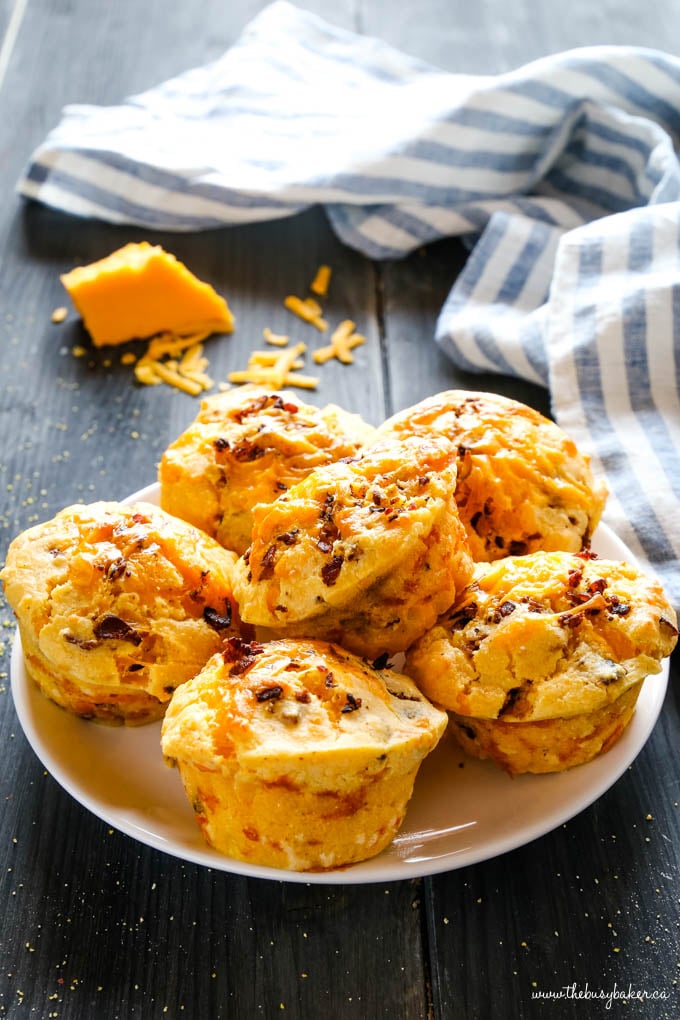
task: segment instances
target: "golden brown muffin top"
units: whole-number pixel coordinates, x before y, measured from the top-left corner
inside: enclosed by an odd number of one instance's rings
[[[390,437],[367,448],[356,457],[318,469],[270,505],[255,507],[252,544],[236,567],[235,590],[245,621],[267,625],[282,618],[291,622],[313,617],[332,607],[341,607],[384,575],[397,569],[412,547],[429,534],[443,507],[455,512],[456,450],[444,437],[411,437],[401,440]]]
[[[589,459],[562,429],[531,407],[498,394],[451,389],[434,395],[388,419],[378,430],[378,436],[444,434],[458,446],[458,480],[456,498],[461,517],[468,531],[473,559],[487,561],[540,549],[578,551],[587,546],[602,513],[606,497],[606,486],[593,478]]]
[[[339,647],[322,641],[280,640],[263,644],[230,638],[223,653],[214,656],[199,675],[176,691],[164,721],[162,735],[163,753],[169,758],[187,760],[213,770],[230,766],[236,759],[241,767],[262,773],[287,771],[291,782],[305,781],[323,787],[324,763],[346,759],[349,782],[356,783],[356,775],[350,775],[358,760],[372,759],[371,770],[377,773],[389,767],[388,756],[392,750],[413,751],[415,760],[434,747],[446,727],[446,715],[429,704],[410,679],[389,669],[379,669]]]
[[[231,491],[251,506],[258,502],[270,502],[316,467],[354,454],[374,435],[374,429],[358,415],[347,412],[331,403],[322,409],[302,402],[292,394],[250,389],[246,392],[228,391],[204,399],[194,423],[168,447],[163,456],[160,475],[163,484],[166,462],[193,449],[200,451],[220,468]]]
[[[96,607],[99,595],[105,604],[126,592],[131,604],[147,603],[182,592],[188,605],[218,603],[217,608],[231,582],[231,570],[236,558],[197,530],[172,517],[153,504],[141,502],[128,504],[101,501],[86,505],[77,504],[63,509],[51,519],[24,531],[11,543],[2,577],[9,603],[14,604],[13,594],[55,599],[60,593],[60,586],[68,582],[76,602],[86,595]]]
[[[505,558],[492,564],[479,564],[474,582],[468,586],[436,626],[408,651],[406,670],[430,699],[459,714],[510,722],[558,718],[596,710],[619,697],[625,690],[649,674],[659,672],[661,659],[670,654],[677,641],[676,616],[657,581],[645,577],[632,564],[559,552],[536,552],[526,556]]]
[[[31,629],[55,667],[70,675],[82,675],[83,682],[121,683],[123,677],[164,701],[174,661],[189,661],[196,655],[191,646],[199,640],[195,625],[225,636],[236,632],[237,610],[232,595],[232,572],[236,556],[193,527],[144,502],[127,505],[105,501],[67,507],[50,520],[28,529],[12,541],[1,576],[7,599],[24,626]]]
[[[287,391],[276,391],[249,386],[206,397],[202,401],[196,419],[197,423],[214,425],[227,432],[221,445],[223,454],[230,449],[236,462],[243,463],[260,459],[269,451],[278,451],[287,458],[310,457],[313,462],[310,467],[354,454],[362,445],[373,437],[375,429],[359,415],[347,411],[332,403],[322,408],[302,402],[295,394]],[[251,440],[258,453],[254,454],[246,440]]]
[[[252,509],[255,504],[271,502],[317,467],[354,454],[373,436],[375,430],[359,417],[331,404],[321,408],[303,403],[292,393],[271,391],[251,386],[205,398],[194,422],[164,451],[160,464],[161,506],[205,531],[226,547],[242,554],[249,544],[252,527]]]

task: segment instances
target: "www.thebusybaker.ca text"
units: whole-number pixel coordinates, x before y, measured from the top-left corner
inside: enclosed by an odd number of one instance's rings
[[[576,1000],[591,1000],[605,1001],[605,1009],[611,1009],[613,1001],[662,1001],[670,998],[670,992],[665,989],[655,989],[651,990],[634,988],[629,984],[627,988],[621,987],[615,982],[612,989],[591,989],[587,983],[581,988],[575,983],[563,986],[557,990],[533,990],[531,994],[532,999],[551,1000],[571,999]]]

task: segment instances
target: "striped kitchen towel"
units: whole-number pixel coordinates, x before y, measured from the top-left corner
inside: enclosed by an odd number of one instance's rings
[[[286,216],[320,202],[340,239],[371,258],[394,258],[442,236],[460,234],[475,240],[470,256],[440,314],[435,338],[464,370],[509,373],[549,386],[555,418],[594,459],[612,491],[605,518],[643,562],[659,574],[676,606],[680,606],[680,318],[680,163],[674,149],[680,133],[680,59],[657,51],[615,47],[588,48],[551,56],[497,77],[449,74],[401,53],[379,41],[340,30],[287,3],[278,1],[264,10],[223,57],[112,107],[72,106],[34,154],[19,185],[19,193],[71,213],[141,226],[184,231]]]

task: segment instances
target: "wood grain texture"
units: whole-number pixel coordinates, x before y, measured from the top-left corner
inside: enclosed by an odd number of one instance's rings
[[[619,0],[601,0],[597,3],[576,2],[567,6],[543,0],[520,0],[510,5],[491,0],[468,4],[460,0],[423,0],[417,4],[400,4],[391,6],[387,17],[382,0],[363,0],[360,17],[361,32],[375,35],[442,69],[466,74],[497,74],[550,54],[577,47],[601,45],[626,45],[675,50],[672,42],[677,32],[677,9],[672,0],[654,4],[653,15],[638,4]]]
[[[678,826],[680,818],[678,779],[675,769],[668,770],[677,733],[677,674],[680,655],[676,652],[667,704],[650,742],[626,775],[596,804],[560,829],[527,847],[491,862],[425,880],[424,885],[434,1016],[475,1018],[582,1017],[587,1006],[577,993],[633,989],[662,992],[667,998],[628,1004],[642,1016],[672,1017],[678,1007],[676,964],[680,961]],[[639,25],[632,7],[615,16],[611,3],[574,8],[567,19],[558,16],[556,5],[525,2],[499,12],[495,4],[477,4],[459,24],[444,13],[445,3],[424,3],[416,8],[404,6],[390,22],[387,39],[448,70],[494,74],[548,53],[576,46],[611,43],[665,47],[662,27],[674,14],[665,6],[657,26]],[[464,251],[456,241],[444,241],[381,268],[389,391],[396,410],[444,387],[490,389],[524,401],[548,414],[549,394],[537,387],[503,377],[460,373],[431,342],[438,313],[456,271],[463,265]],[[531,997],[537,991],[563,993],[563,999],[543,1003]],[[377,22],[367,17],[366,31],[377,29]],[[435,21],[443,27],[437,34],[430,30]]]
[[[504,857],[426,880],[360,887],[299,885],[251,880],[187,864],[137,843],[87,813],[44,771],[19,728],[8,687],[11,614],[3,601],[0,610],[4,647],[0,664],[0,802],[0,1016],[71,1020],[301,1018],[431,1020],[585,1016],[584,1004],[576,999],[537,1005],[531,993],[570,985],[610,991],[614,986],[665,990],[672,998],[662,1003],[632,1003],[608,1015],[677,1016],[676,971],[680,960],[678,886],[680,771],[677,760],[678,677],[674,674],[666,706],[650,742],[629,771],[597,804],[545,838]],[[200,5],[148,0],[142,14],[136,0],[28,0],[0,92],[0,174],[5,200],[0,209],[0,344],[7,368],[0,379],[0,559],[12,535],[74,501],[119,497],[153,480],[161,452],[196,413],[196,401],[165,387],[139,388],[114,352],[92,351],[75,316],[56,327],[49,313],[65,301],[58,274],[142,236],[139,232],[75,219],[14,199],[12,190],[26,160],[69,102],[111,103],[221,54],[264,2],[207,0]],[[462,375],[432,343],[436,315],[466,255],[458,240],[443,241],[396,263],[373,264],[339,244],[320,209],[287,220],[202,234],[155,236],[227,297],[237,317],[237,332],[207,344],[211,372],[217,380],[244,364],[266,325],[317,345],[321,339],[282,308],[284,294],[304,291],[321,261],[335,269],[327,310],[333,320],[350,316],[367,338],[354,366],[325,365],[316,401],[335,401],[373,421],[446,386],[498,389],[547,411],[547,393],[500,377]],[[383,0],[309,0],[305,6],[341,26],[369,33],[450,70],[491,74],[566,47],[607,41],[666,47],[679,36],[680,11],[672,0],[655,5],[654,16],[631,0],[574,5],[566,17],[557,0],[522,0],[511,6],[491,0],[472,5],[456,0],[388,4]],[[0,4],[0,33],[14,5]]]
[[[7,798],[0,825],[0,846],[8,849],[8,865],[0,874],[1,936],[0,1014],[72,1017],[246,1017],[264,1015],[310,1016],[324,1003],[333,1015],[425,1017],[427,1011],[420,915],[411,886],[354,890],[261,883],[198,868],[137,845],[88,814],[47,776],[19,730],[7,688],[2,691],[0,734],[13,751],[0,770],[0,794]],[[64,300],[58,274],[140,236],[137,232],[73,219],[32,204],[11,203],[0,218],[3,271],[0,288],[2,343],[13,369],[0,386],[0,418],[4,441],[0,469],[3,489],[2,546],[18,531],[73,501],[119,497],[153,480],[161,451],[197,412],[194,399],[167,388],[138,388],[114,352],[92,350],[77,318],[55,327],[49,313]],[[337,242],[320,210],[313,210],[288,222],[212,232],[208,235],[154,236],[227,297],[238,320],[235,335],[212,340],[206,350],[215,380],[244,365],[267,326],[318,347],[322,337],[282,308],[286,293],[304,293],[321,261],[333,266],[332,286],[325,308],[331,322],[350,316],[367,338],[350,369],[333,363],[323,367],[317,402],[335,401],[378,422],[384,415],[381,336],[375,305],[375,267]],[[11,189],[31,149],[57,119],[63,103],[80,99],[108,103],[222,52],[260,5],[210,5],[198,31],[191,31],[196,15],[182,5],[169,20],[166,6],[149,7],[140,33],[132,39],[129,26],[135,4],[113,5],[30,4],[10,70],[6,109],[21,128],[21,145],[6,143],[8,158],[3,177]],[[354,13],[334,4],[334,19],[352,26]],[[25,79],[37,82],[34,91],[18,88]],[[390,976],[389,984],[373,980],[376,972]],[[72,355],[80,345],[88,350],[84,358]],[[11,621],[3,602],[3,623]]]

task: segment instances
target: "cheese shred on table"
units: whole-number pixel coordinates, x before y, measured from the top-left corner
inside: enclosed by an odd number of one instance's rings
[[[331,275],[331,268],[327,265],[320,265],[310,286],[310,290],[319,296],[323,297],[327,296]]]
[[[203,341],[211,334],[212,329],[186,335],[181,335],[168,331],[160,333],[150,339],[145,353],[138,360],[131,351],[121,356],[121,364],[134,366],[135,377],[140,384],[153,386],[165,383],[195,397],[215,386],[207,372],[208,360],[204,355]],[[277,389],[289,386],[312,390],[317,388],[320,378],[301,373],[307,348],[304,342],[289,346],[289,336],[264,327],[263,333],[264,342],[280,351],[252,351],[245,369],[229,373],[228,378],[230,384],[253,383]],[[354,361],[351,351],[365,342],[365,337],[355,331],[355,323],[346,318],[332,333],[330,344],[316,350],[312,356],[315,363],[321,365],[334,358],[344,364],[350,364]],[[312,295],[304,299],[290,294],[283,301],[287,309],[322,332],[328,330],[328,322],[323,317],[323,308]],[[309,290],[321,298],[327,295],[331,277],[331,267],[319,265]],[[61,321],[64,309],[55,309],[52,316],[54,322]],[[86,350],[73,348],[74,356],[84,356]],[[220,389],[228,385],[221,383]]]
[[[318,302],[313,298],[309,297],[304,300],[294,295],[288,295],[284,300],[284,304],[287,309],[304,321],[313,325],[321,332],[325,332],[328,327],[328,323],[322,316],[322,309]]]
[[[288,345],[289,339],[288,335],[276,334],[268,327],[263,328],[263,337],[266,343],[272,346],[280,347],[284,347]]]
[[[189,394],[196,396],[213,387],[213,381],[205,372],[209,362],[203,355],[203,342],[210,334],[210,330],[185,336],[178,336],[168,333],[160,334],[151,340],[146,352],[135,364],[134,370],[137,380],[144,385],[168,384]]]
[[[334,358],[344,364],[350,364],[355,360],[350,352],[354,348],[361,345],[365,342],[365,337],[361,334],[355,332],[355,323],[348,319],[340,323],[331,336],[331,343],[324,347],[317,349],[312,356],[315,363],[322,364]]]
[[[247,383],[258,384],[278,389],[288,385],[308,389],[315,389],[319,382],[318,378],[301,374],[295,371],[303,366],[302,356],[307,348],[303,342],[278,353],[266,351],[254,351],[250,356],[246,370],[231,372],[228,376],[229,382],[238,384]]]

